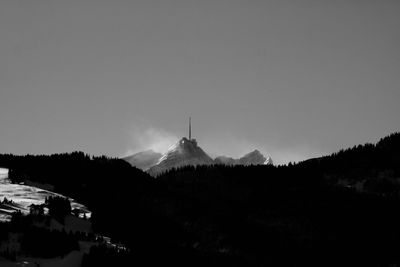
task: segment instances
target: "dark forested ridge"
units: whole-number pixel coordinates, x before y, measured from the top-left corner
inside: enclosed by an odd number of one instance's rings
[[[400,153],[400,134],[396,133],[382,139],[376,144],[359,145],[324,157],[285,166],[208,166],[188,167],[172,170],[154,179],[123,161],[104,157],[91,157],[80,152],[47,156],[24,156],[0,155],[0,166],[9,168],[11,178],[16,181],[30,180],[54,185],[56,191],[75,198],[88,206],[93,212],[92,222],[97,232],[102,232],[130,247],[131,255],[123,255],[123,260],[132,264],[146,263],[146,265],[173,264],[177,266],[300,266],[305,264],[323,266],[352,265],[389,266],[400,263]],[[87,265],[108,261],[106,254],[97,249],[84,260]]]

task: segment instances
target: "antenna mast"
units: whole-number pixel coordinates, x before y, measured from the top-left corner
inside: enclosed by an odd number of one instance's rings
[[[191,117],[189,117],[189,141],[191,141]]]

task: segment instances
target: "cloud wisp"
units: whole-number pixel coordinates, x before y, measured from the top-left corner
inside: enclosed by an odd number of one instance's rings
[[[314,149],[310,146],[304,145],[293,147],[284,146],[280,147],[270,146],[267,144],[253,142],[245,138],[238,137],[233,134],[223,133],[215,133],[210,135],[208,134],[198,140],[200,146],[213,158],[222,155],[235,158],[239,158],[252,151],[257,149],[267,157],[271,157],[275,164],[279,165],[305,160],[309,158],[321,156],[323,153]],[[158,127],[137,124],[131,130],[129,136],[128,147],[122,156],[128,156],[142,151],[151,150],[161,153],[164,153],[180,139],[178,135]]]
[[[158,128],[149,126],[151,127],[135,127],[131,130],[130,137],[129,146],[125,154],[125,156],[133,154],[142,151],[148,150],[152,150],[156,152],[163,153],[167,151],[169,147],[175,144],[179,139],[176,135],[163,129]]]

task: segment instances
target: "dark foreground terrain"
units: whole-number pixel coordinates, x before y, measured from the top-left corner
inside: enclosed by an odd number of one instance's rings
[[[89,208],[92,212],[91,222],[94,232],[110,237],[114,243],[122,244],[128,249],[118,250],[96,245],[83,257],[82,266],[158,266],[163,265],[184,266],[400,266],[400,134],[396,133],[382,139],[376,144],[361,145],[324,157],[286,166],[222,166],[186,167],[164,173],[155,179],[122,160],[104,157],[92,157],[80,152],[47,156],[29,156],[0,155],[0,167],[11,169],[9,175],[14,182],[30,181],[53,185],[55,191],[75,199]],[[76,248],[80,236],[43,232],[49,243],[58,238],[66,244],[41,254],[62,255]],[[0,239],[5,240],[9,232],[18,228],[21,233],[30,226],[29,219],[21,219],[17,216],[15,224],[1,225]],[[28,244],[42,232],[32,227],[33,234],[26,234]],[[33,253],[28,245],[17,253],[24,254]]]

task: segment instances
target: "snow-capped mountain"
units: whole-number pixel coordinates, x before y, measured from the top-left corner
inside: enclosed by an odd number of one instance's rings
[[[124,158],[122,158],[133,166],[143,170],[145,171],[149,169],[151,167],[157,164],[157,163],[163,155],[160,153],[156,152],[152,150],[147,150],[132,155]]]
[[[264,165],[273,165],[273,161],[271,157],[268,156],[265,162],[264,161]]]
[[[267,159],[265,157],[260,151],[256,150],[253,151],[245,155],[239,159],[239,164],[244,165],[259,165],[264,164]]]
[[[124,160],[128,162],[133,166],[148,172],[151,176],[156,176],[171,169],[189,165],[209,165],[213,164],[232,165],[272,165],[273,163],[270,157],[265,157],[260,151],[255,150],[238,159],[235,159],[231,157],[223,156],[219,156],[213,160],[201,147],[199,147],[196,140],[183,137],[183,138],[174,145],[170,147],[166,153],[162,154],[149,150],[137,153],[131,156],[123,158]]]
[[[195,139],[190,140],[184,137],[171,147],[168,150],[158,161],[155,165],[148,170],[149,174],[156,176],[170,169],[184,166],[189,165],[208,165],[214,163],[213,159],[204,152],[197,144]]]

